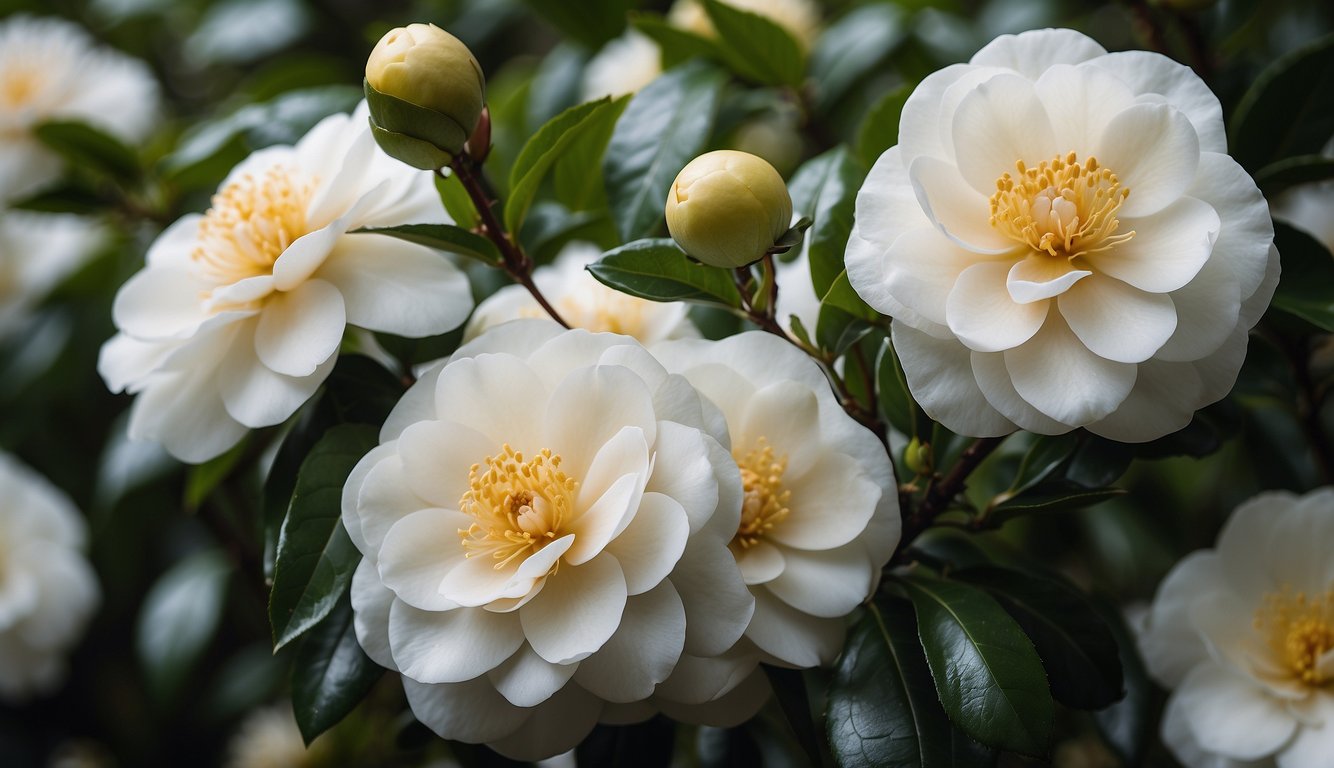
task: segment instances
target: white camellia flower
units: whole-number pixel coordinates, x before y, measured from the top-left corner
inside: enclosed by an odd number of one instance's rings
[[[343,523],[364,557],[352,582],[357,639],[373,660],[400,673],[416,717],[444,738],[484,743],[515,759],[541,759],[573,748],[599,720],[622,723],[648,717],[654,710],[643,703],[674,670],[682,656],[712,658],[731,650],[749,622],[755,604],[727,547],[740,519],[742,487],[721,415],[683,378],[669,373],[630,337],[563,329],[549,321],[519,320],[493,328],[423,375],[388,417],[377,446],[353,470],[343,492]]]
[[[0,338],[12,331],[47,293],[84,263],[103,239],[103,230],[91,220],[75,216],[11,211],[0,213]]]
[[[681,374],[720,409],[727,420],[733,456],[740,469],[744,492],[741,520],[729,546],[756,601],[755,614],[745,636],[769,663],[801,668],[832,664],[844,644],[844,618],[873,592],[899,538],[901,525],[897,488],[885,446],[839,406],[823,373],[807,355],[776,336],[755,330],[718,341],[686,340],[657,344],[652,350],[669,370]]]
[[[688,305],[682,302],[654,302],[619,292],[601,283],[585,270],[585,266],[596,261],[602,251],[590,243],[576,242],[565,247],[552,264],[540,267],[534,272],[533,279],[538,288],[566,322],[572,326],[595,332],[608,332],[631,336],[646,345],[665,339],[698,337],[699,333],[688,317]],[[521,318],[547,318],[546,312],[523,286],[512,285],[503,287],[480,303],[469,321],[465,335],[468,340],[499,324]]]
[[[869,305],[893,318],[893,340],[914,395],[931,417],[963,435],[994,436],[1020,429],[1057,435],[1081,426],[1113,440],[1145,442],[1184,427],[1196,410],[1228,394],[1245,354],[1248,331],[1267,307],[1279,274],[1267,204],[1252,180],[1226,153],[1220,102],[1189,69],[1153,52],[1108,53],[1091,39],[1070,30],[1042,30],[997,38],[966,63],[948,67],[922,80],[903,107],[898,144],[880,157],[857,196],[855,227],[845,256],[850,283]]]
[[[82,552],[86,544],[85,522],[67,497],[47,480],[6,454],[0,454],[0,699],[20,702],[33,694],[51,691],[65,675],[64,654],[77,642],[101,598],[93,570]]]
[[[1138,640],[1152,677],[1172,691],[1162,723],[1163,740],[1189,768],[1231,768],[1275,764],[1280,768],[1318,768],[1329,765],[1334,752],[1334,559],[1334,489],[1324,488],[1301,497],[1275,492],[1261,494],[1237,508],[1221,532],[1216,549],[1193,553],[1174,566],[1160,587]]]
[[[632,28],[623,35],[608,42],[586,65],[583,76],[582,91],[583,101],[589,101],[608,96],[615,97],[635,93],[662,74],[661,53],[658,44],[646,35]]]
[[[30,132],[36,125],[53,120],[85,121],[126,141],[135,142],[146,136],[157,118],[159,93],[157,84],[146,64],[98,44],[80,27],[68,21],[16,15],[0,23],[0,202],[21,198],[56,179],[63,168],[59,156],[42,145]]]
[[[307,748],[290,705],[280,704],[254,710],[242,722],[229,742],[225,768],[312,768],[334,764],[332,744],[328,735],[322,735]]]
[[[460,326],[473,305],[467,280],[444,256],[428,248],[381,235],[353,233],[359,228],[446,220],[429,175],[384,156],[371,137],[364,101],[352,115],[334,115],[323,120],[295,145],[260,149],[230,172],[205,215],[189,214],[167,228],[147,252],[147,266],[120,288],[112,311],[120,333],[103,346],[98,368],[111,390],[137,393],[129,427],[131,438],[160,440],[175,457],[192,462],[206,461],[233,446],[249,428],[279,424],[311,396],[332,370],[346,326],[421,338]]]

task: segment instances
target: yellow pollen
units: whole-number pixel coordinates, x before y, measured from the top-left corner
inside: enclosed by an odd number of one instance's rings
[[[314,188],[313,180],[302,181],[294,169],[277,164],[258,175],[246,174],[229,183],[212,198],[211,205],[199,225],[197,245],[191,257],[206,275],[224,286],[251,277],[271,274],[274,263],[292,242],[307,233],[306,211]]]
[[[495,569],[500,570],[562,536],[562,526],[570,515],[577,483],[558,468],[562,459],[546,448],[529,460],[506,443],[500,455],[486,458],[482,463],[472,465],[469,471],[469,488],[460,499],[460,510],[476,520],[469,527],[458,531],[467,557],[488,553],[495,561]]]
[[[1304,592],[1295,592],[1286,585],[1281,591],[1268,593],[1255,616],[1254,625],[1271,649],[1296,678],[1310,686],[1322,686],[1331,680],[1320,671],[1320,658],[1334,647],[1334,589],[1312,596]]]
[[[41,79],[38,71],[25,68],[17,68],[0,75],[0,102],[10,107],[19,107],[29,102],[39,89]]]
[[[769,531],[789,516],[791,491],[783,487],[782,478],[786,470],[788,460],[786,456],[777,457],[765,438],[760,437],[750,451],[740,455],[734,455],[740,470],[744,493],[740,525],[730,544],[734,552],[738,553],[757,545]]]
[[[1022,160],[1016,162],[1016,174],[1005,173],[996,181],[997,191],[990,197],[991,225],[1006,236],[1037,251],[1069,259],[1106,250],[1133,237],[1134,231],[1120,233],[1116,213],[1131,191],[1121,186],[1117,177],[1111,170],[1100,166],[1095,157],[1089,157],[1081,164],[1073,151],[1029,169]]]

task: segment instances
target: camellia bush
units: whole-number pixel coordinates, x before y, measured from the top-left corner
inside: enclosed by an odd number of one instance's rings
[[[1330,768],[1334,754],[1334,9],[1324,2],[916,0],[469,0],[392,4],[251,0],[6,2],[0,39],[0,766],[745,766]]]

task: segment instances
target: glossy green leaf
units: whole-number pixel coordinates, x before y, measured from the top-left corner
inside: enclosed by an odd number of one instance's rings
[[[72,178],[67,181],[43,188],[35,193],[14,201],[7,206],[12,209],[51,213],[101,214],[110,203],[88,180]]]
[[[1327,332],[1334,332],[1334,293],[1329,289],[1334,283],[1334,258],[1326,248],[1304,231],[1281,223],[1275,223],[1275,242],[1281,256],[1283,270],[1272,301],[1272,307],[1300,318]]]
[[[1125,490],[1118,488],[1087,488],[1065,479],[1059,479],[1038,483],[992,507],[987,518],[996,526],[1016,517],[1031,514],[1061,512],[1085,508],[1125,494]]]
[[[902,600],[879,600],[871,604],[853,626],[829,686],[826,725],[830,748],[838,765],[847,768],[963,768],[988,765],[994,761],[994,753],[954,731],[939,701],[918,635],[912,604]]]
[[[473,203],[466,190],[455,174],[450,173],[444,176],[434,176],[434,182],[442,204],[444,208],[456,225],[466,230],[472,229],[481,220]]]
[[[85,123],[79,122],[52,121],[39,124],[32,130],[38,140],[62,156],[70,166],[110,177],[121,183],[132,182],[140,176],[142,169],[136,152],[117,138]]]
[[[596,171],[601,167],[615,126],[625,109],[631,97],[627,95],[613,100],[608,108],[598,113],[597,117],[555,161],[552,172],[555,199],[573,212],[605,208],[607,201],[603,176]]]
[[[782,668],[764,664],[762,668],[774,693],[776,700],[793,735],[812,765],[820,765],[822,751],[818,732],[811,714],[811,702],[802,670]]]
[[[1319,154],[1334,132],[1334,35],[1327,35],[1274,61],[1254,80],[1233,114],[1228,144],[1232,156],[1247,169],[1255,171],[1276,160],[1296,155]]]
[[[562,32],[565,36],[578,41],[590,49],[595,50],[622,32],[626,25],[626,14],[636,4],[631,0],[581,0],[575,3],[564,0],[522,0],[523,4],[531,9]]]
[[[181,560],[159,578],[145,597],[138,619],[136,649],[152,687],[159,697],[166,698],[175,693],[191,669],[207,649],[220,622],[231,566],[219,550],[207,550]]]
[[[609,144],[603,166],[606,193],[622,240],[626,242],[655,234],[662,226],[665,204],[672,182],[683,167],[703,149],[711,131],[725,77],[715,69],[703,63],[696,62],[670,70],[642,89],[632,98],[617,124]]]
[[[874,323],[883,321],[882,317],[865,303],[850,285],[845,271],[839,273],[830,287],[824,294],[821,300],[821,304],[835,307],[855,317]]]
[[[862,162],[870,166],[888,149],[897,144],[900,117],[903,107],[912,91],[910,86],[905,85],[888,92],[868,110],[859,127],[855,144],[857,153]]]
[[[633,26],[658,44],[661,52],[661,62],[663,69],[670,69],[693,58],[701,58],[716,61],[723,61],[723,54],[715,41],[676,27],[661,16],[644,13],[632,13],[629,20]]]
[[[1051,476],[1068,461],[1080,444],[1081,436],[1077,431],[1060,435],[1048,435],[1036,436],[1032,444],[1022,459],[1010,487],[1012,493],[1017,493],[1027,489]]]
[[[452,224],[406,224],[388,227],[367,227],[353,230],[352,234],[366,234],[383,235],[439,250],[446,251],[478,260],[489,265],[498,265],[502,260],[499,251],[493,242],[480,235]]]
[[[1257,184],[1270,198],[1279,191],[1295,185],[1320,182],[1334,179],[1334,158],[1321,155],[1298,155],[1273,162],[1256,172],[1254,177]]]
[[[378,442],[377,430],[369,425],[345,424],[330,428],[302,462],[289,508],[279,536],[269,610],[275,649],[281,648],[326,617],[349,585],[354,570],[361,557],[341,524],[341,501],[343,486],[354,465]]]
[[[788,185],[795,211],[812,218],[813,223],[806,233],[801,252],[808,257],[814,290],[817,296],[825,295],[844,268],[844,254],[852,227],[856,194],[866,173],[845,147],[841,145],[808,161],[796,171]]]
[[[799,42],[784,28],[766,17],[733,7],[717,0],[699,0],[713,23],[724,59],[730,68],[743,78],[767,85],[801,86],[805,71],[805,55]]]
[[[1100,709],[1118,700],[1123,695],[1123,678],[1117,640],[1099,614],[1080,592],[1058,578],[1041,576],[1021,571],[997,567],[981,567],[952,572],[952,577],[968,582],[989,592],[1018,623],[1035,647],[1046,671],[1053,698],[1067,707],[1088,710]]]
[[[366,696],[385,670],[366,655],[356,637],[349,595],[343,594],[328,615],[308,631],[296,652],[292,665],[292,705],[298,726],[307,744],[339,722]]]
[[[903,10],[894,4],[875,3],[854,9],[833,23],[821,33],[810,61],[811,80],[814,85],[816,109],[823,112],[842,97],[860,79],[875,71],[894,51],[909,31]]]
[[[1158,687],[1150,680],[1143,660],[1138,653],[1135,635],[1127,625],[1119,606],[1102,599],[1094,599],[1093,606],[1103,619],[1118,645],[1119,661],[1124,673],[1125,695],[1118,701],[1094,714],[1096,724],[1107,742],[1120,755],[1127,765],[1136,766],[1145,764],[1145,753],[1154,737],[1157,723],[1153,709]]]
[[[940,700],[951,721],[968,735],[986,745],[1036,756],[1047,753],[1053,733],[1054,706],[1043,667],[1035,649],[1016,622],[987,594],[970,586],[917,573],[899,579],[916,611],[919,635]]]
[[[880,350],[876,363],[876,387],[878,403],[882,414],[889,424],[902,433],[909,436],[917,436],[923,429],[924,416],[912,397],[908,387],[905,374],[889,339],[886,339]]]
[[[610,119],[613,123],[622,108],[620,102],[604,98],[567,109],[545,124],[523,146],[510,171],[508,196],[504,210],[504,223],[509,232],[518,231],[542,183],[557,160],[587,131],[600,129]]]
[[[593,276],[604,284],[628,294],[656,301],[688,301],[719,305],[736,309],[741,303],[740,295],[730,273],[726,270],[693,262],[678,248],[673,240],[663,238],[639,240],[609,251],[597,262],[587,267]]]

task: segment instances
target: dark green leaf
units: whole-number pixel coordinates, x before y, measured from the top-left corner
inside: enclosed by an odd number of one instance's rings
[[[864,171],[843,145],[810,160],[797,170],[788,185],[795,211],[811,217],[814,221],[802,244],[802,252],[808,256],[813,286],[817,297],[825,295],[844,268],[844,251],[852,228],[856,194],[865,175]]]
[[[346,424],[330,428],[302,462],[289,508],[279,536],[269,610],[275,649],[283,647],[327,616],[350,583],[353,571],[362,557],[341,525],[341,499],[343,486],[353,467],[378,441],[377,429],[368,425]]]
[[[452,173],[446,176],[433,176],[442,204],[452,220],[463,229],[470,229],[476,225],[480,219],[477,211],[470,197],[457,176]]]
[[[671,239],[647,239],[633,242],[608,252],[588,269],[600,282],[628,294],[656,301],[688,301],[720,305],[729,308],[740,307],[740,295],[728,271],[690,261]]]
[[[13,209],[52,213],[97,214],[104,212],[109,202],[101,194],[84,180],[72,179],[66,183],[60,183],[53,187],[45,187],[30,196],[15,201],[8,206]]]
[[[904,600],[877,600],[853,625],[829,687],[826,725],[830,746],[838,764],[844,768],[966,768],[987,765],[994,759],[989,750],[960,735],[956,736],[937,698],[930,671],[919,642],[913,607]]]
[[[1079,432],[1072,432],[1061,435],[1049,436],[1037,436],[1021,461],[1010,488],[1012,493],[1021,492],[1049,477],[1069,459],[1079,445],[1081,438]]]
[[[876,388],[879,406],[882,414],[891,426],[908,436],[917,436],[922,429],[921,421],[923,417],[908,388],[906,377],[890,341],[887,338],[879,353],[876,365]]]
[[[337,422],[342,423],[357,423],[378,426],[382,424],[389,413],[403,395],[405,388],[403,382],[378,363],[363,355],[342,355],[326,383],[323,400],[327,402]]]
[[[551,49],[543,59],[534,77],[527,105],[527,125],[535,128],[542,125],[562,111],[580,102],[584,68],[589,58],[589,51],[584,46],[569,42],[562,42]]]
[[[621,102],[606,98],[573,107],[563,112],[544,125],[524,144],[510,171],[509,194],[504,211],[504,222],[508,232],[518,231],[543,181],[554,164],[587,130],[600,130],[609,119],[614,122],[623,106]]]
[[[716,42],[674,26],[661,16],[641,13],[635,13],[630,16],[631,25],[659,44],[661,52],[661,63],[664,70],[672,68],[690,59],[701,58],[716,61],[723,61],[723,55]]]
[[[643,723],[621,726],[599,725],[579,744],[575,751],[577,766],[634,766],[638,768],[668,768],[672,763],[676,731],[674,722],[659,714]]]
[[[712,127],[724,79],[717,70],[702,63],[692,63],[667,72],[641,90],[633,97],[613,132],[603,165],[606,193],[622,240],[627,242],[654,234],[660,228],[670,187],[677,174],[705,145]]]
[[[495,244],[485,237],[452,224],[407,224],[388,227],[369,227],[353,230],[354,235],[358,233],[384,235],[421,245],[473,258],[492,266],[501,263],[501,256]]]
[[[613,100],[608,108],[599,112],[591,124],[583,130],[578,138],[570,144],[555,162],[552,172],[556,200],[572,211],[599,210],[606,207],[606,195],[602,174],[596,171],[601,168],[613,130],[630,99],[628,95]]]
[[[882,320],[881,316],[866,304],[851,286],[849,282],[845,271],[839,273],[830,287],[822,296],[821,304],[835,307],[855,317],[874,323]]]
[[[805,72],[805,57],[800,43],[784,28],[766,17],[733,7],[717,0],[700,0],[718,35],[723,56],[730,68],[743,78],[767,85],[800,86]]]
[[[298,726],[307,745],[324,732],[342,720],[365,696],[385,671],[364,653],[355,634],[350,597],[344,593],[326,617],[307,632],[294,657],[292,668],[292,704]]]
[[[860,79],[873,71],[892,54],[907,32],[902,9],[889,3],[877,3],[854,9],[823,31],[812,54],[810,65],[811,78],[815,89],[815,106],[818,111],[825,111],[840,98]]]
[[[86,123],[53,121],[40,124],[33,129],[34,135],[44,144],[58,153],[73,167],[92,171],[112,178],[122,183],[134,181],[140,176],[142,169],[137,155],[134,150],[116,138]]]
[[[1065,479],[1081,487],[1088,489],[1097,489],[1109,486],[1123,475],[1133,460],[1134,455],[1129,446],[1125,444],[1089,436],[1076,449],[1062,473]]]
[[[955,571],[953,577],[973,584],[990,592],[1019,624],[1034,645],[1047,673],[1053,697],[1067,707],[1088,710],[1100,709],[1118,700],[1123,694],[1123,678],[1117,642],[1111,631],[1086,598],[1077,590],[1060,580],[1000,567],[983,567]]]
[[[1138,653],[1135,636],[1127,625],[1119,607],[1104,600],[1095,599],[1093,604],[1110,630],[1118,646],[1120,664],[1124,672],[1125,696],[1110,706],[1095,713],[1095,721],[1106,740],[1129,766],[1145,765],[1144,757],[1153,735],[1156,722],[1151,711],[1157,687],[1149,678],[1143,661]]]
[[[622,32],[626,25],[626,14],[636,4],[631,0],[581,0],[575,3],[564,0],[521,0],[526,5],[562,32],[565,36],[578,41],[590,49],[596,49]]]
[[[1282,274],[1272,301],[1272,307],[1300,318],[1327,332],[1334,332],[1334,291],[1329,290],[1334,283],[1334,259],[1329,250],[1305,232],[1281,223],[1275,223],[1275,243],[1281,255]]]
[[[1233,157],[1247,169],[1254,171],[1276,160],[1301,154],[1319,154],[1334,130],[1334,35],[1327,35],[1282,57],[1270,65],[1257,77],[1239,103],[1233,115],[1228,143]]]
[[[1324,181],[1334,178],[1334,158],[1321,155],[1299,155],[1280,160],[1267,165],[1255,174],[1255,182],[1271,199],[1274,194],[1291,186]]]
[[[795,739],[813,765],[820,765],[822,752],[818,733],[811,712],[811,702],[801,670],[781,668],[764,664],[762,667],[774,692],[775,696]]]
[[[231,567],[220,551],[208,550],[191,556],[177,563],[156,582],[145,598],[138,621],[136,649],[153,688],[159,697],[165,698],[173,694],[183,682],[186,675],[208,647],[220,620]]]
[[[905,103],[912,90],[910,86],[905,85],[887,93],[870,108],[858,129],[856,141],[857,154],[864,164],[871,165],[888,149],[897,144],[900,116]]]
[[[1061,512],[1089,507],[1126,493],[1122,488],[1086,488],[1068,480],[1059,479],[1039,483],[995,505],[988,513],[988,519],[996,526],[1022,515]]]
[[[551,261],[565,245],[574,240],[599,241],[603,231],[610,228],[610,222],[602,215],[588,211],[573,213],[559,203],[544,201],[535,204],[531,209],[520,234],[520,240],[529,255],[539,264]]]
[[[989,596],[973,587],[914,573],[900,580],[915,608],[920,637],[940,700],[952,722],[968,735],[986,745],[1037,756],[1047,753],[1053,733],[1054,707],[1041,662],[1033,646],[1013,619]]]
[[[819,348],[832,353],[836,357],[841,355],[862,339],[874,329],[873,325],[842,310],[832,304],[821,304],[817,318],[816,342]]]

